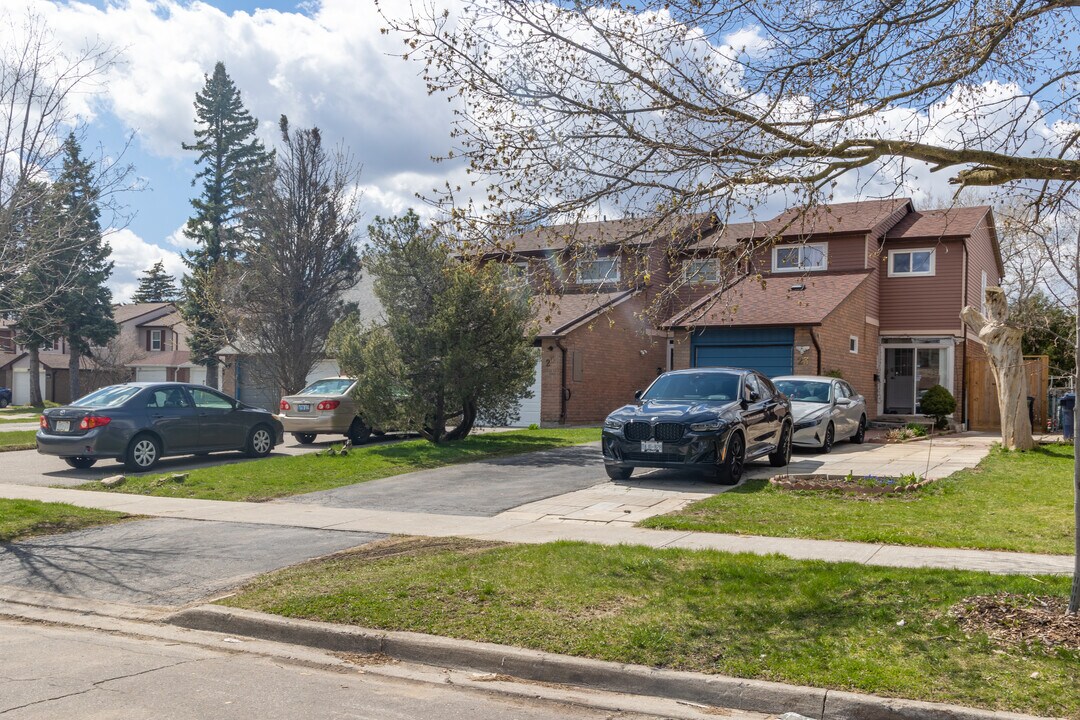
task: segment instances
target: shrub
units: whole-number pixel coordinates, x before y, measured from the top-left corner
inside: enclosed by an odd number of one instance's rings
[[[925,437],[927,433],[925,426],[917,423],[908,423],[905,428],[912,437]]]
[[[954,397],[947,389],[940,385],[934,385],[926,391],[921,400],[922,413],[935,419],[935,428],[942,429],[947,427],[947,416],[956,410],[956,402]]]

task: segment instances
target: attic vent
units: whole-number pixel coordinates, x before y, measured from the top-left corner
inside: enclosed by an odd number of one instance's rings
[[[804,291],[807,287],[803,284],[795,284],[790,287],[791,292],[792,291]]]

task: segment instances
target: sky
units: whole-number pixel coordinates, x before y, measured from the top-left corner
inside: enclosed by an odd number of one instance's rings
[[[190,185],[195,172],[194,153],[182,150],[181,143],[194,140],[194,96],[219,59],[224,62],[248,109],[260,120],[260,134],[268,146],[274,144],[279,115],[285,113],[294,128],[318,125],[326,143],[343,143],[362,166],[364,226],[376,215],[398,214],[412,206],[423,214],[426,206],[414,196],[443,184],[459,168],[433,163],[431,157],[449,149],[450,109],[445,98],[429,97],[416,65],[399,58],[400,39],[379,33],[384,24],[370,0],[325,0],[303,3],[286,0],[213,0],[209,2],[166,0],[0,0],[0,8],[21,10],[24,5],[47,18],[63,47],[78,48],[89,39],[100,39],[121,50],[123,62],[112,69],[102,90],[78,109],[87,126],[83,149],[100,146],[109,154],[118,152],[129,136],[134,139],[123,159],[132,163],[147,189],[124,194],[131,220],[108,234],[115,264],[111,285],[116,301],[128,301],[142,271],[160,259],[177,277],[184,272],[180,254],[189,246],[181,231],[199,189]]]

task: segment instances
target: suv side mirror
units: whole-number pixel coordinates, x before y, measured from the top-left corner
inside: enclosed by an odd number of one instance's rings
[[[748,396],[749,402],[753,403],[757,402],[761,400],[761,395],[757,391],[750,389]]]
[[[635,400],[640,400],[643,394],[643,390],[637,390],[634,392],[634,396]]]

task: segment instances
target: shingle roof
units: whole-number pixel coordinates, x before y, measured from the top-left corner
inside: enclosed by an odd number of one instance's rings
[[[974,232],[983,219],[992,209],[988,206],[979,206],[975,207],[961,207],[939,210],[915,211],[908,214],[886,233],[886,239],[929,238],[952,236],[967,236]]]
[[[783,278],[774,276],[764,282],[753,278],[745,278],[729,288],[715,291],[663,323],[662,327],[818,325],[871,274],[864,272],[820,276]],[[800,291],[792,288],[799,285],[804,286]]]
[[[171,306],[173,303],[135,303],[115,305],[113,309],[114,318],[117,323],[125,322],[155,311],[167,306]]]
[[[127,363],[128,366],[159,367],[178,367],[189,363],[190,359],[190,351],[150,352],[145,356]]]
[[[570,327],[591,317],[600,315],[604,310],[635,293],[634,289],[611,293],[590,293],[555,295],[538,295],[533,297],[532,302],[534,314],[534,320],[538,325],[537,335],[541,337],[559,336]]]
[[[66,354],[53,352],[41,352],[39,355],[39,361],[45,366],[51,369],[67,369],[69,365],[70,356]],[[79,366],[81,370],[89,370],[97,368],[98,364],[89,356],[84,354],[79,357]]]
[[[576,223],[536,228],[505,240],[498,249],[522,253],[563,249],[571,245],[598,247],[622,245],[631,246],[648,244],[660,237],[669,235],[675,240],[680,241],[696,233],[708,233],[715,225],[715,216],[712,212],[664,219],[658,218],[637,218]]]

